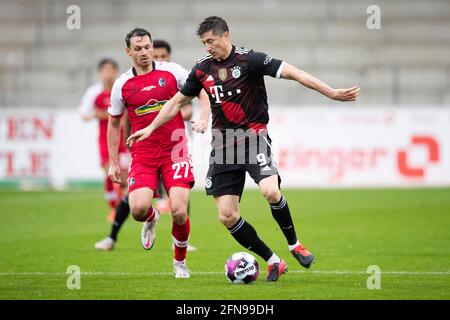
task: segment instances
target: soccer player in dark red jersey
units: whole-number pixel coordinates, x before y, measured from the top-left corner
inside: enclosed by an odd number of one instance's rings
[[[190,230],[190,223],[187,211],[190,190],[194,183],[191,158],[188,152],[184,122],[180,112],[172,115],[172,119],[155,131],[153,136],[142,144],[138,144],[131,147],[132,160],[128,177],[129,203],[134,220],[143,222],[141,237],[142,246],[147,250],[151,249],[154,243],[156,234],[156,226],[159,216],[159,211],[152,207],[152,199],[157,195],[158,182],[161,174],[165,189],[168,191],[173,220],[172,229],[172,238],[175,246],[174,265],[175,278],[186,278],[190,276],[186,264],[186,252]],[[133,62],[133,67],[119,77],[114,84],[112,91],[109,109],[108,142],[110,157],[109,177],[116,183],[120,183],[120,168],[118,162],[118,151],[120,136],[120,117],[127,111],[132,133],[146,127],[154,120],[166,101],[173,97],[184,84],[188,75],[187,71],[177,64],[169,62],[155,62],[152,57],[153,49],[151,35],[147,30],[136,28],[128,33],[126,37],[126,52],[131,58]],[[201,90],[199,97],[208,103],[208,98],[205,92]],[[208,121],[205,115],[204,121]]]
[[[252,177],[269,203],[273,216],[286,238],[290,252],[303,267],[309,268],[314,261],[314,257],[298,240],[288,205],[280,190],[280,177],[271,152],[271,141],[267,132],[267,124],[269,119],[267,97],[264,81],[264,76],[293,80],[304,86],[317,91],[331,99],[342,101],[356,101],[360,88],[335,89],[309,74],[283,61],[263,53],[232,45],[227,23],[220,17],[207,17],[199,26],[197,32],[209,55],[200,59],[193,68],[183,88],[167,103],[151,125],[135,133],[128,138],[129,145],[142,141],[154,133],[157,128],[168,120],[185,104],[202,89],[206,90],[211,101],[213,138],[209,169],[205,186],[208,195],[214,196],[219,213],[219,219],[228,229],[231,234],[240,244],[263,258],[268,264],[267,281],[275,281],[288,270],[285,261],[281,259],[261,240],[252,226],[240,216],[239,203],[243,191],[246,172]]]

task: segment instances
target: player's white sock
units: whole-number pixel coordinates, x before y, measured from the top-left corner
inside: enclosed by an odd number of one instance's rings
[[[293,245],[288,245],[289,249],[289,251],[291,251],[296,247],[301,244],[300,243],[297,239],[297,242]]]
[[[268,263],[269,264],[280,263],[281,261],[281,260],[274,252],[273,255],[269,258]]]

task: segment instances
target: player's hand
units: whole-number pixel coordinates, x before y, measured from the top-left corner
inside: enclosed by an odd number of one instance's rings
[[[192,130],[198,133],[202,133],[206,132],[208,123],[209,122],[201,119],[196,120],[198,121],[191,121],[192,126]]]
[[[360,91],[360,89],[357,85],[353,87],[345,89],[334,89],[330,97],[331,99],[345,102],[346,101],[356,101],[356,99]]]
[[[108,175],[112,182],[121,184],[122,183],[121,178],[121,170],[118,164],[111,164],[109,168]]]
[[[136,131],[136,132],[129,136],[126,143],[129,148],[136,142],[140,142],[150,136],[152,132],[150,128],[146,127],[146,128]]]

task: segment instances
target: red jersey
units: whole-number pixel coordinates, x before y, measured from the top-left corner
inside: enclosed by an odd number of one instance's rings
[[[157,62],[153,61],[153,70],[147,74],[137,75],[133,67],[119,77],[114,84],[111,96],[111,102],[108,111],[111,116],[119,117],[127,110],[131,127],[131,133],[146,127],[154,120],[165,103],[176,94],[184,84],[189,72],[177,64],[169,62]],[[133,165],[137,161],[141,161],[153,163],[172,158],[174,156],[182,158],[188,156],[187,145],[187,140],[184,122],[180,112],[175,117],[153,132],[151,136],[141,142],[133,144],[131,152],[133,160]]]
[[[106,91],[101,83],[96,83],[87,89],[82,101],[80,108],[80,112],[85,115],[90,115],[95,113],[96,109],[107,110],[110,103],[110,97],[111,93],[110,91]],[[99,150],[102,165],[109,161],[108,149],[107,144],[107,135],[108,119],[100,119],[99,122],[98,140]],[[124,142],[123,133],[122,129],[120,142],[119,147],[119,153],[125,153],[127,150]]]
[[[103,110],[107,110],[108,107],[110,102],[110,91],[103,90],[103,91],[99,93],[95,99],[94,104],[97,109]],[[99,122],[99,143],[103,144],[107,142],[107,135],[108,119],[100,119]]]

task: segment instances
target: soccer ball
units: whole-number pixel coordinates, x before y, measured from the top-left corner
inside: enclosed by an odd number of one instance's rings
[[[227,278],[231,283],[236,284],[247,284],[252,282],[256,280],[259,274],[259,266],[257,261],[254,256],[248,253],[244,252],[239,252],[231,255],[226,262],[225,267],[225,274]]]

